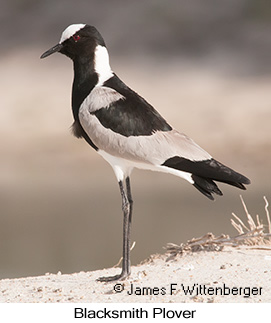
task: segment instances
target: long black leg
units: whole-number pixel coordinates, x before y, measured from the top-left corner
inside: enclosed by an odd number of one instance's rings
[[[130,179],[127,175],[126,180],[126,186],[127,196],[129,204],[129,212],[127,228],[127,249],[128,253],[127,258],[127,266],[129,274],[130,274],[130,248],[131,242],[130,238],[131,234],[131,224],[132,220],[133,204],[132,195],[131,190]]]
[[[130,205],[128,197],[124,190],[123,183],[119,182],[122,200],[122,209],[124,217],[123,218],[123,254],[122,267],[122,271],[120,276],[118,279],[127,277],[130,273],[130,222],[129,224]]]
[[[122,269],[121,274],[109,277],[101,277],[97,280],[101,281],[108,282],[108,281],[123,280],[130,275],[130,233],[131,229],[132,209],[132,204],[133,204],[131,192],[130,181],[129,176],[126,179],[126,193],[124,188],[123,181],[120,181],[119,184],[122,201],[123,221],[123,252]]]
[[[127,175],[126,180],[127,197],[130,205],[130,211],[129,218],[130,224],[131,226],[132,215],[133,203],[131,189],[130,183],[130,179]]]

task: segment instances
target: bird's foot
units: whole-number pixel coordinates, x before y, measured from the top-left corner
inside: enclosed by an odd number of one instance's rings
[[[120,281],[124,280],[131,274],[127,272],[121,272],[121,274],[113,276],[104,277],[100,277],[96,280],[100,282],[105,282]]]

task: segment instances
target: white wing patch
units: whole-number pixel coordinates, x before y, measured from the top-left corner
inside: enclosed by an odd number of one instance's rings
[[[90,112],[94,112],[102,108],[106,108],[110,106],[113,103],[121,99],[123,100],[126,98],[116,91],[108,87],[98,86],[96,86],[86,98],[83,102],[80,108],[80,110],[85,110],[85,109]]]

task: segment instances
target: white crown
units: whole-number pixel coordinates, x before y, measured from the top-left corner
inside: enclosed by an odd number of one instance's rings
[[[64,30],[64,32],[62,34],[61,38],[59,43],[61,44],[62,43],[66,40],[70,38],[72,36],[77,32],[86,26],[86,24],[73,24],[69,26]]]

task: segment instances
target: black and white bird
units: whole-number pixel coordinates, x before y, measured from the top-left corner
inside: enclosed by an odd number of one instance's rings
[[[133,168],[164,172],[184,178],[208,198],[213,200],[213,194],[223,195],[215,182],[222,182],[245,190],[244,184],[250,184],[249,179],[217,161],[208,153],[187,136],[171,127],[167,121],[146,101],[123,82],[118,77],[111,69],[109,62],[109,56],[104,40],[95,27],[85,24],[73,24],[66,28],[63,32],[59,43],[44,53],[40,58],[44,58],[58,51],[72,59],[74,68],[74,76],[72,92],[72,109],[74,120],[72,127],[74,135],[79,138],[84,138],[88,144],[98,152],[113,168],[119,185],[122,201],[122,208],[124,216],[123,225],[123,253],[122,270],[120,274],[112,277],[101,277],[99,281],[107,281],[122,280],[130,275],[130,233],[133,204],[130,183],[130,176]]]

